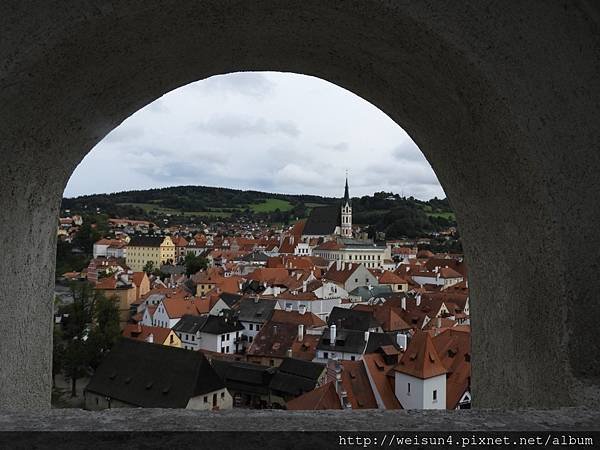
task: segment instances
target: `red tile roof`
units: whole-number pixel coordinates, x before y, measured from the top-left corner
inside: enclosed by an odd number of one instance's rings
[[[394,370],[413,376],[417,378],[426,379],[448,373],[444,365],[443,365],[431,338],[430,334],[421,331],[417,331],[412,338],[408,346],[399,363],[395,366]]]
[[[286,409],[291,410],[329,410],[334,409],[341,410],[342,408],[340,400],[335,388],[335,382],[329,382],[324,385],[306,393],[286,403]]]

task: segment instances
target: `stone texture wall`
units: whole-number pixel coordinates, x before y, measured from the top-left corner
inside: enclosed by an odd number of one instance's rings
[[[399,1],[290,0],[283,4],[277,1],[209,0],[182,2],[175,0],[133,0],[125,3],[12,0],[0,3],[0,212],[0,235],[4,257],[0,263],[0,335],[0,407],[48,408],[50,396],[51,309],[56,220],[60,196],[73,169],[98,141],[135,111],[172,89],[215,74],[244,70],[282,70],[317,76],[349,89],[380,108],[408,132],[430,161],[456,212],[470,269],[473,339],[473,395],[475,406],[502,407],[529,406],[550,407],[597,402],[597,385],[588,380],[600,377],[600,341],[596,337],[600,306],[595,294],[600,291],[599,177],[600,107],[600,12],[597,3],[586,0],[566,2]]]

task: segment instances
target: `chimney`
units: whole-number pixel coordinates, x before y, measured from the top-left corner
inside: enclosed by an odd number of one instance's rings
[[[254,297],[254,302],[255,304],[259,303],[259,297],[257,296]]]
[[[304,315],[306,312],[306,307],[305,305],[301,305],[299,308],[299,314]]]
[[[399,332],[398,331],[396,338],[397,343],[401,350],[406,350],[407,346],[407,337],[406,335]]]
[[[275,324],[273,327],[273,335],[277,335],[277,327]]]
[[[152,333],[151,333],[147,336],[146,341],[146,342],[150,343],[154,343],[154,338]]]
[[[292,358],[293,352],[292,354],[292,349],[290,348],[288,349],[287,349],[286,353],[286,357],[291,358]]]
[[[298,327],[298,341],[302,342],[303,341],[304,333],[304,326],[303,324],[299,324]]]
[[[301,292],[307,292],[307,285],[308,283],[305,279],[303,282],[303,291]]]
[[[421,300],[421,295],[422,294],[418,293],[415,298],[416,298],[416,306],[420,306]]]
[[[370,332],[369,331],[365,331],[364,333],[364,337],[365,343],[368,343],[369,337]]]
[[[436,320],[436,326],[437,328],[441,328],[441,317],[437,317]]]
[[[406,297],[402,297],[401,302],[401,306],[402,310],[406,310]]]
[[[291,312],[292,310],[292,305],[290,304],[286,304],[285,309],[286,312]]]
[[[335,346],[336,340],[336,325],[331,325],[330,330],[330,344],[331,346]]]

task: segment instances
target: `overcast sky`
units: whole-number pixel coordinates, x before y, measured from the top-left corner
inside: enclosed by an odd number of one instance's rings
[[[217,76],[176,89],[135,113],[109,134],[88,154],[72,175],[65,191],[67,197],[86,194],[182,185],[204,185],[295,194],[302,193],[342,197],[345,171],[349,172],[350,196],[360,196],[383,190],[423,199],[446,196],[430,166],[418,148],[406,133],[379,109],[349,91],[317,78],[294,74],[269,72],[247,72]]]

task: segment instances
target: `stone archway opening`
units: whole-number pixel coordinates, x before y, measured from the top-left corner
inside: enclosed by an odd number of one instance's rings
[[[594,297],[598,256],[589,251],[599,246],[595,225],[600,212],[595,200],[599,188],[592,175],[600,163],[593,150],[598,139],[598,54],[597,10],[582,1],[567,9],[537,5],[492,7],[475,2],[448,7],[380,3],[297,1],[283,8],[276,2],[207,1],[186,4],[152,1],[120,7],[81,6],[30,9],[26,2],[2,15],[6,32],[2,47],[0,132],[3,159],[0,231],[6,258],[0,266],[0,298],[5,306],[0,316],[2,374],[0,378],[0,407],[48,407],[50,396],[50,324],[55,238],[53,232],[61,194],[71,172],[91,147],[133,112],[173,88],[216,74],[244,70],[290,71],[316,76],[345,87],[380,108],[410,134],[426,156],[453,202],[471,269],[473,345],[473,387],[476,407],[559,406],[588,403],[594,384],[586,381],[600,375],[600,362],[591,356],[600,350],[594,327],[600,308]],[[586,267],[555,263],[583,254]],[[558,29],[563,35],[559,43],[553,37]]]
[[[201,185],[285,194],[295,206],[320,200],[294,198],[300,194],[339,198],[344,190],[344,171],[349,179],[353,215],[349,219],[355,231],[339,237],[354,237],[355,243],[362,243],[370,224],[377,231],[369,215],[374,203],[386,203],[376,209],[404,207],[410,220],[390,222],[384,232],[367,234],[381,246],[387,241],[406,240],[409,246],[422,249],[422,239],[432,238],[428,232],[447,231],[429,218],[413,197],[434,205],[448,204],[436,199],[446,197],[429,165],[416,145],[400,127],[377,108],[353,94],[326,81],[297,74],[265,72],[245,72],[216,76],[181,87],[164,95],[130,116],[89,152],[69,179],[64,197],[75,197],[79,194],[102,194],[100,203],[93,197],[63,200],[60,216],[80,214],[87,223],[102,217],[102,232],[93,239],[118,238],[121,230],[108,225],[108,218],[150,220],[159,226],[159,232],[189,240],[197,233],[203,233],[205,224],[221,220],[210,216],[210,211],[237,210],[219,191],[213,193],[225,203],[215,203],[210,193],[190,195],[185,189],[174,189],[201,208],[173,204],[174,190],[168,196],[172,200],[157,200],[154,191],[116,194],[107,197],[103,195],[112,192]],[[382,255],[344,255],[344,260],[361,257],[355,264],[390,275],[397,268],[388,261],[377,261]],[[82,270],[88,264],[66,268],[66,257],[72,244],[61,242],[57,254],[57,277],[66,272]],[[130,308],[121,289],[121,326],[130,330]],[[85,242],[89,260],[92,254],[91,242],[78,232],[74,242],[69,231],[61,230],[76,248]],[[147,261],[134,260],[128,251],[123,261],[134,272],[140,272]],[[332,308],[330,300],[324,313],[322,304],[308,308],[308,312],[316,311],[319,319],[327,321]],[[251,232],[259,240],[265,231],[273,232],[281,228],[266,217],[269,227]],[[284,236],[290,233],[289,227],[309,214],[290,218],[281,231]],[[444,295],[429,288],[421,307],[424,312],[431,297]],[[455,246],[444,250],[434,244],[434,253],[463,253]],[[165,321],[144,319],[141,326],[165,326]],[[95,284],[97,274],[90,264],[86,279]],[[236,357],[245,359],[250,343],[244,343],[240,353]],[[181,343],[184,349],[196,348],[197,340]],[[314,251],[308,245],[309,237],[303,237],[303,251]],[[447,262],[464,268],[461,257]],[[125,230],[130,239],[140,231]],[[248,270],[234,273],[248,279]],[[80,391],[87,382],[85,378],[77,383]],[[468,339],[461,339],[461,346],[470,346]],[[58,379],[61,386],[67,386],[60,373]],[[256,336],[245,330],[251,343]],[[434,319],[427,327],[440,327]],[[243,237],[243,231],[237,229],[234,236]],[[259,226],[258,220],[251,217],[253,226]],[[383,199],[383,191],[394,197]],[[464,337],[468,328],[459,327]],[[161,263],[154,261],[153,267],[157,270]],[[200,347],[213,352],[220,349]],[[434,406],[446,405],[445,399]],[[470,372],[461,379],[466,383]],[[415,299],[411,291],[409,303]],[[324,255],[332,262],[335,257]],[[63,284],[60,289],[70,292]]]

